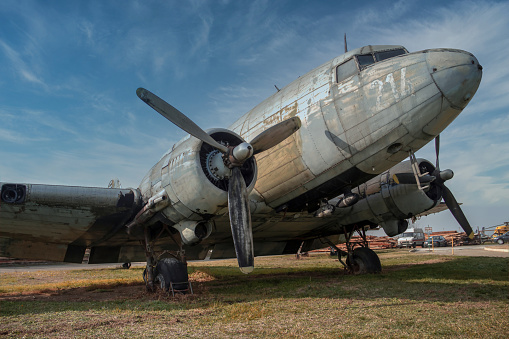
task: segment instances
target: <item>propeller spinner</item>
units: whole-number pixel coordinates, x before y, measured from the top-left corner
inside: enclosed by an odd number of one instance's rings
[[[229,179],[228,190],[228,205],[231,229],[239,267],[243,273],[251,273],[254,268],[254,250],[250,211],[247,189],[240,168],[252,156],[267,150],[277,145],[298,130],[301,126],[301,120],[296,116],[273,126],[256,136],[251,143],[244,142],[234,147],[222,145],[214,139],[180,111],[146,89],[138,88],[136,92],[139,98],[167,119],[183,130],[220,151],[223,155],[223,159],[226,165],[232,169],[232,175]]]

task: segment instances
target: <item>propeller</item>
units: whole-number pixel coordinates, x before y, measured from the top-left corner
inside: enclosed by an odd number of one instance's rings
[[[252,272],[254,268],[254,250],[250,210],[247,189],[240,168],[245,162],[254,155],[265,151],[275,146],[291,135],[301,127],[301,121],[297,116],[274,125],[254,138],[251,143],[244,142],[236,146],[225,146],[216,141],[207,133],[181,112],[177,109],[146,89],[138,88],[136,92],[139,98],[167,119],[183,130],[213,147],[223,153],[223,159],[225,163],[232,171],[232,175],[229,179],[228,190],[228,207],[233,240],[240,270],[246,274]]]
[[[436,164],[435,169],[432,175],[436,178],[433,183],[440,188],[444,201],[454,217],[466,233],[470,239],[473,239],[474,233],[468,221],[455,198],[450,190],[444,184],[447,179],[452,177],[452,171],[448,170],[441,172],[439,166],[440,135],[435,138]]]
[[[136,92],[137,96],[143,101],[167,119],[183,130],[208,144],[224,153],[228,152],[228,148],[215,140],[181,112],[177,109],[146,89],[138,88]]]

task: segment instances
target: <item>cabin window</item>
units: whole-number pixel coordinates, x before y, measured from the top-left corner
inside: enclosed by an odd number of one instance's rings
[[[403,49],[397,49],[395,50],[386,51],[380,52],[376,52],[375,54],[376,62],[384,60],[400,55],[404,54],[407,52]]]
[[[375,63],[375,61],[372,54],[367,54],[363,55],[358,55],[356,56],[361,70],[365,68],[365,67],[374,63]]]
[[[336,78],[338,83],[353,75],[358,72],[358,70],[355,61],[352,58],[336,67]]]

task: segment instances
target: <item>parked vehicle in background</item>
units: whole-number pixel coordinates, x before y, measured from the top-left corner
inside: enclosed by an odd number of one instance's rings
[[[495,242],[499,244],[503,244],[509,242],[509,232],[507,232],[495,238],[494,241]]]
[[[448,243],[446,239],[442,236],[431,236],[425,241],[424,246],[425,247],[433,247],[431,246],[438,247],[444,247],[448,245]]]
[[[424,247],[425,238],[423,230],[420,228],[408,228],[398,239],[398,247],[411,247],[415,248],[418,245]]]
[[[509,232],[509,222],[505,222],[504,225],[501,225],[496,227],[492,236],[492,238],[494,241],[495,242],[497,238]]]

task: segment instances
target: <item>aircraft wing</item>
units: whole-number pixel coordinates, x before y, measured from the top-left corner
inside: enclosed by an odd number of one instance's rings
[[[86,248],[106,243],[114,235],[121,233],[127,238],[126,232],[118,232],[139,208],[139,194],[137,190],[127,189],[31,184],[20,184],[0,183],[1,190],[0,211],[0,256],[29,258],[70,262],[81,262]]]
[[[417,217],[421,217],[429,215],[434,214],[447,210],[448,208],[445,202],[441,202],[429,210],[428,210],[417,215],[415,216]],[[461,205],[461,204],[462,203],[458,204]]]

